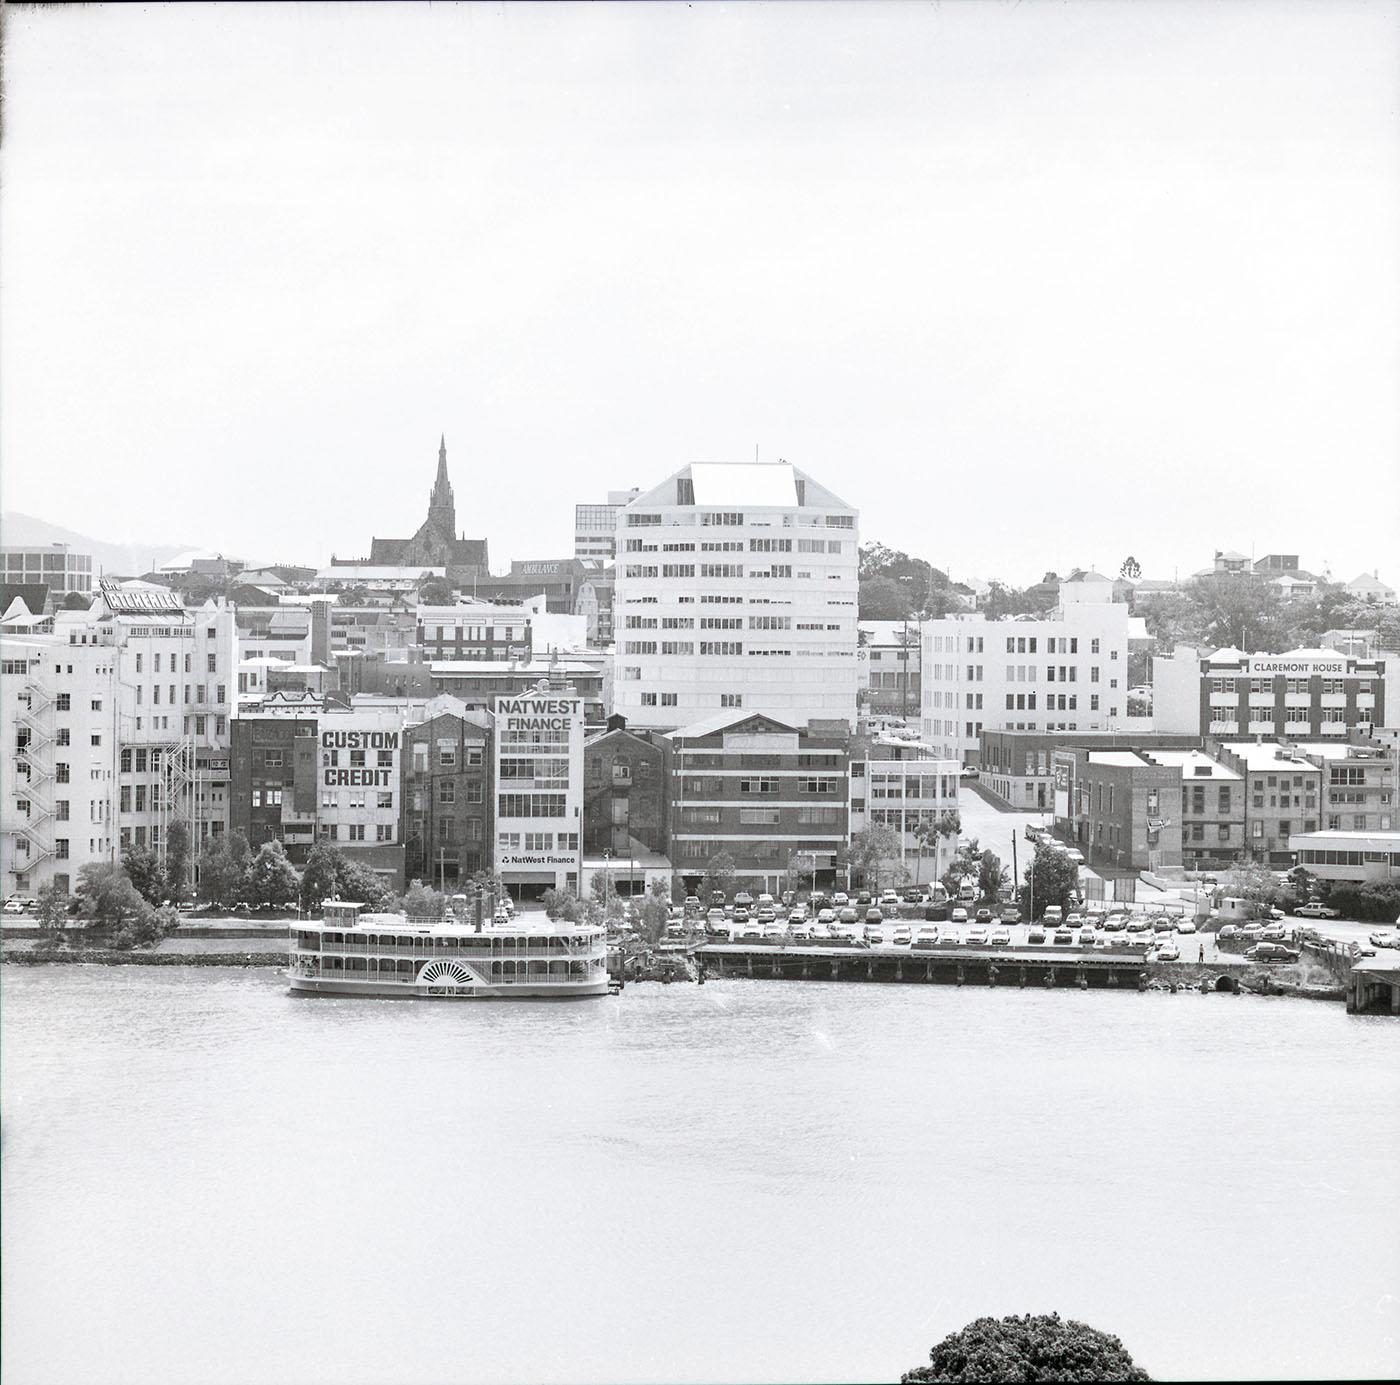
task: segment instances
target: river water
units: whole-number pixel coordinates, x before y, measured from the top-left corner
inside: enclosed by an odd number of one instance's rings
[[[1201,1379],[1400,1375],[1400,1024],[1345,1015],[1340,1005],[1248,997],[738,981],[631,987],[620,997],[571,1003],[451,1004],[289,998],[275,971],[5,966],[3,978],[3,1365],[5,1382],[291,1382],[895,1380],[945,1334],[981,1314],[1056,1310],[1116,1333],[1154,1376]]]

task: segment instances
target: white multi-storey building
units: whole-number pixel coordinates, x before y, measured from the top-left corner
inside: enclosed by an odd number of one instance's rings
[[[116,740],[116,652],[110,644],[85,643],[71,647],[43,624],[31,631],[6,630],[0,637],[0,872],[4,893],[31,896],[52,881],[69,891],[83,865],[114,861],[118,855],[113,750]]]
[[[805,726],[812,718],[855,722],[857,697],[858,514],[854,509],[787,462],[772,464],[697,464],[686,467],[631,502],[619,515],[614,648],[614,705],[633,725],[672,730],[732,709],[767,711],[789,726]]]
[[[197,841],[225,828],[228,820],[229,731],[235,639],[232,608],[211,603],[189,611],[170,592],[107,585],[87,610],[61,610],[51,617],[6,626],[3,636],[7,688],[3,698],[5,846],[5,884],[25,894],[55,878],[69,888],[83,863],[115,860],[124,846],[148,847],[162,856],[172,821],[185,821]]]
[[[990,620],[980,614],[964,614],[926,622],[922,629],[922,734],[937,756],[977,766],[983,728],[1037,731],[1102,731],[1129,728],[1127,689],[1128,648],[1131,627],[1128,607],[1120,603],[1069,601],[1046,616],[1021,616]]]
[[[570,685],[546,685],[518,696],[499,696],[495,702],[496,871],[514,897],[537,896],[548,888],[580,888],[583,785],[584,702]]]
[[[575,509],[575,558],[611,561],[616,557],[617,516],[620,510],[641,493],[638,488],[619,491],[609,491],[606,504],[576,504]]]
[[[874,826],[887,827],[896,834],[909,883],[923,884],[939,880],[950,866],[958,844],[957,832],[940,835],[931,829],[959,809],[959,761],[933,758],[927,746],[883,734],[870,741],[864,758],[852,758],[850,766],[850,831],[852,835]]]

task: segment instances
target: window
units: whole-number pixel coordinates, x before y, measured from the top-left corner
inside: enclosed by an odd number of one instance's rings
[[[66,783],[70,782],[70,776],[69,765],[65,762],[57,762],[55,765],[55,780],[59,783]]]
[[[216,654],[211,653],[207,655],[207,673],[217,673],[217,658]]]
[[[391,823],[381,823],[376,825],[376,839],[380,842],[392,842],[394,835],[394,825]]]
[[[394,796],[392,791],[379,791],[377,798],[377,807],[381,809],[392,809],[394,806]]]
[[[55,705],[56,711],[65,712],[71,710],[71,695],[66,692],[57,694]]]
[[[69,839],[57,838],[55,841],[55,854],[57,859],[63,860],[69,858]]]
[[[456,786],[455,781],[448,779],[439,782],[437,802],[441,805],[451,805],[456,803]]]
[[[69,728],[65,727],[61,727],[56,730],[56,744],[61,747],[65,747],[70,745],[71,738]]]
[[[68,821],[70,816],[70,804],[68,800],[55,800],[55,816],[58,821]]]
[[[721,695],[720,704],[722,708],[740,708],[743,704],[742,694],[738,693],[725,693]]]

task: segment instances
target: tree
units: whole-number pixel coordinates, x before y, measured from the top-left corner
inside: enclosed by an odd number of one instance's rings
[[[1025,884],[1021,891],[1020,907],[1026,918],[1040,918],[1048,906],[1057,905],[1067,912],[1071,907],[1071,895],[1078,890],[1078,867],[1063,850],[1037,847],[1024,873]]]
[[[247,874],[246,887],[248,902],[257,905],[281,906],[297,901],[300,882],[296,871],[287,858],[283,844],[274,839],[262,844]]]
[[[372,869],[360,862],[342,858],[343,862],[338,872],[337,891],[340,898],[363,903],[365,913],[381,913],[390,911],[394,902],[393,893],[382,877]]]
[[[432,575],[423,578],[418,584],[418,599],[420,604],[437,606],[450,605],[454,603],[454,593],[449,584],[442,578]]]
[[[119,950],[129,950],[135,948],[152,947],[175,931],[181,921],[179,912],[174,905],[164,904],[156,909],[147,909],[143,914],[130,918],[117,929],[112,938],[112,946]]]
[[[617,892],[614,880],[609,871],[594,872],[590,885],[590,902],[595,908],[588,910],[589,921],[617,922],[626,916],[626,906]]]
[[[665,880],[653,879],[650,883],[641,904],[642,933],[647,942],[655,944],[663,934],[669,918],[668,896],[669,892]]]
[[[858,871],[864,886],[878,891],[887,877],[891,882],[907,876],[908,872],[899,859],[901,846],[900,839],[893,829],[883,825],[873,825],[852,835],[850,857],[851,866]]]
[[[1137,559],[1131,555],[1124,559],[1120,567],[1120,577],[1135,581],[1141,577],[1142,569]]]
[[[189,894],[190,870],[193,853],[192,833],[188,824],[180,818],[169,825],[166,837],[165,850],[166,858],[165,873],[168,896],[178,902]]]
[[[166,874],[155,853],[146,847],[128,846],[123,850],[122,865],[128,878],[141,897],[153,906],[162,903],[168,895]]]
[[[561,919],[571,922],[583,921],[585,912],[584,905],[575,892],[567,888],[559,889],[552,887],[544,891],[542,899],[547,915],[552,919]]]
[[[449,912],[449,900],[447,896],[415,879],[411,883],[398,903],[398,909],[411,919],[443,919]]]
[[[934,850],[936,863],[939,842],[949,838],[957,839],[961,832],[961,819],[958,810],[947,810],[936,815],[923,815],[914,828],[914,834],[918,843],[918,852],[916,863],[915,883],[919,883],[922,872],[922,858],[926,850]]]
[[[1243,864],[1230,870],[1220,877],[1218,887],[1222,897],[1237,898],[1256,904],[1258,913],[1265,913],[1269,907],[1283,903],[1289,892],[1269,868],[1256,864]]]
[[[901,1382],[1052,1382],[1150,1381],[1148,1374],[1136,1365],[1120,1339],[1054,1313],[1047,1315],[1008,1316],[1002,1319],[980,1318],[946,1337],[930,1351],[930,1365],[918,1367],[904,1374]]]
[[[343,855],[327,842],[317,842],[312,848],[301,874],[300,890],[302,907],[308,909],[318,908],[322,900],[336,896]]]
[[[979,887],[981,898],[990,903],[995,903],[1000,897],[1003,887],[1010,882],[1010,872],[1006,869],[1001,860],[992,850],[988,849],[982,852],[978,866]]]
[[[736,864],[732,855],[724,850],[719,850],[707,863],[701,888],[701,898],[707,905],[712,894],[717,892],[723,894],[726,900],[731,900],[737,888]]]
[[[977,838],[973,837],[959,845],[948,868],[942,877],[941,882],[951,897],[956,897],[963,879],[971,877],[980,881],[982,849]]]
[[[144,917],[151,912],[151,907],[140,894],[119,864],[91,863],[80,868],[75,892],[85,916],[92,922],[118,929],[127,921]]]
[[[50,946],[67,942],[66,931],[68,915],[69,898],[65,890],[56,882],[51,881],[36,892],[36,918],[43,941]]]
[[[252,851],[243,832],[235,830],[210,837],[200,856],[200,892],[202,897],[222,907],[229,907],[244,897]]]

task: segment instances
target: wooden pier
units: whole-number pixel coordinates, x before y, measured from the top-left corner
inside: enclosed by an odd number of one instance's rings
[[[959,945],[920,949],[893,947],[833,947],[751,942],[722,942],[702,945],[693,955],[704,973],[713,977],[922,984],[1146,989],[1149,977],[1146,955],[1140,950],[1071,947],[996,948]]]

